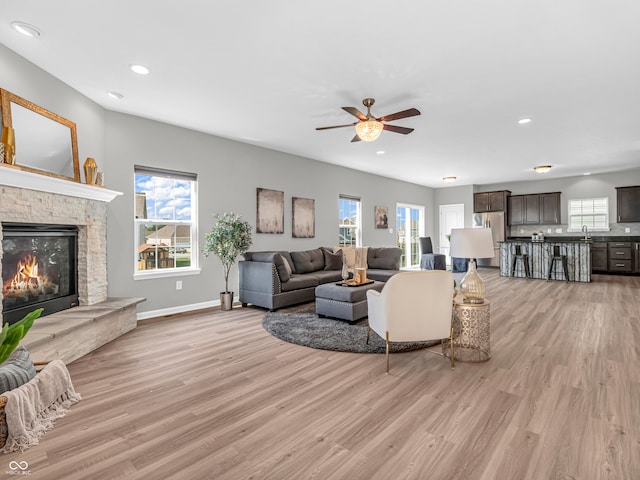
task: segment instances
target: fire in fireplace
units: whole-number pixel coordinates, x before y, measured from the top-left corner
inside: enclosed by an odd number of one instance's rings
[[[12,223],[3,223],[2,258],[2,308],[4,323],[13,323],[19,320],[29,312],[43,306],[45,315],[60,311],[78,305],[77,276],[77,240],[78,230],[75,226]]]

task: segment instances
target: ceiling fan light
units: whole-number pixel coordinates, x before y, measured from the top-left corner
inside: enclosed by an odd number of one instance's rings
[[[537,166],[533,168],[536,173],[546,173],[550,171],[552,167],[551,165],[540,165],[542,166]]]
[[[361,140],[366,142],[370,142],[376,140],[380,135],[383,129],[383,124],[375,120],[369,120],[357,123],[355,126],[356,133]]]

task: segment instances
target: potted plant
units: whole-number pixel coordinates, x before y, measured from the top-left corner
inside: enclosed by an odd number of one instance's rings
[[[209,233],[205,235],[205,245],[201,248],[206,257],[212,252],[219,257],[222,263],[225,281],[225,291],[220,293],[220,302],[222,310],[231,310],[233,302],[233,292],[229,292],[228,279],[231,267],[235,262],[238,256],[246,252],[252,244],[251,227],[247,221],[241,219],[241,216],[233,213],[225,213],[222,215],[217,214],[213,216],[218,220]]]
[[[40,308],[29,313],[19,321],[11,325],[7,323],[4,324],[0,333],[0,365],[8,358],[18,345],[20,341],[27,333],[37,318],[39,318],[44,309]]]

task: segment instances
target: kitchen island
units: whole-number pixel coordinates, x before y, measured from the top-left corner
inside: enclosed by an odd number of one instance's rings
[[[523,251],[528,255],[530,277],[536,279],[547,279],[549,268],[555,246],[559,247],[561,255],[566,255],[567,261],[568,278],[565,278],[561,261],[555,261],[550,279],[559,280],[566,280],[576,282],[591,282],[591,241],[552,239],[541,241],[515,239],[500,242],[500,275],[508,277],[511,275],[516,246],[520,246]],[[517,260],[514,277],[525,278],[525,271],[523,261]]]

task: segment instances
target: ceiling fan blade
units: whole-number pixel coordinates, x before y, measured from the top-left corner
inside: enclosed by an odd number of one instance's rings
[[[413,108],[383,116],[376,119],[379,121],[391,121],[405,118],[420,115],[421,113],[420,111],[414,108]]]
[[[410,128],[392,125],[384,124],[382,129],[396,133],[404,134],[405,135],[410,133],[415,130],[411,128]]]
[[[356,125],[359,122],[353,122],[355,123],[342,125],[323,127],[317,127],[316,130],[325,130],[338,128],[349,127]]]
[[[357,118],[362,121],[366,121],[367,117],[356,108],[354,107],[342,107],[342,109],[349,113]]]
[[[351,143],[357,142],[361,141],[360,137],[356,134],[351,141]]]

